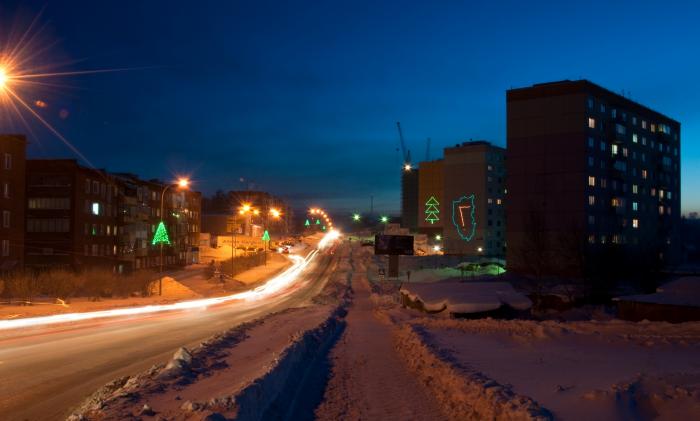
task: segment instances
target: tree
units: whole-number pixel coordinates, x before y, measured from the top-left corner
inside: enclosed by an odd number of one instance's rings
[[[169,245],[170,241],[163,221],[160,221],[155,233],[152,241],[152,245],[161,244],[165,244]]]

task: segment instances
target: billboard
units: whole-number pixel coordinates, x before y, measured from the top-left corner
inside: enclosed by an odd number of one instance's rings
[[[387,235],[377,234],[375,237],[375,255],[414,255],[414,250],[413,243],[414,237],[410,235]]]

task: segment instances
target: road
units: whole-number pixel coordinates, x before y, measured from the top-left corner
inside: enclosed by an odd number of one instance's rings
[[[193,347],[207,337],[242,323],[286,308],[305,305],[320,291],[337,263],[333,257],[319,254],[292,285],[260,301],[233,301],[204,309],[175,311],[143,315],[77,322],[70,324],[54,325],[37,328],[0,331],[0,418],[7,421],[18,420],[62,420],[85,398],[101,386],[118,377],[136,373],[168,359],[179,346]]]

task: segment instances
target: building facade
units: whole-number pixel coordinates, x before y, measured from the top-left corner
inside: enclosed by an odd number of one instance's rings
[[[0,211],[2,219],[0,226],[0,273],[22,268],[24,259],[25,189],[26,138],[22,135],[0,135],[0,187],[3,191],[0,195]]]
[[[419,168],[413,168],[409,167],[402,170],[401,177],[401,225],[411,231],[416,231],[418,227],[419,216],[418,212],[419,184]]]
[[[581,274],[599,257],[612,254],[627,262],[658,260],[660,264],[673,264],[681,257],[678,230],[680,219],[680,123],[640,104],[585,80],[571,81],[566,80],[507,91],[508,203],[507,260],[510,271],[543,275],[560,275]]]
[[[118,191],[114,180],[107,172],[82,167],[74,160],[28,160],[26,175],[26,210],[25,265],[36,269],[49,268],[70,268],[75,269],[86,266],[112,268],[117,269],[120,259],[118,248]]]
[[[443,160],[420,162],[420,170],[418,176],[417,214],[419,232],[434,237],[442,234],[443,227],[445,222],[445,216],[443,200],[444,180]]]
[[[500,257],[504,255],[506,225],[504,205],[505,173],[505,150],[484,141],[469,141],[444,150],[443,171],[443,211],[445,218],[443,226],[444,253],[477,256]]]

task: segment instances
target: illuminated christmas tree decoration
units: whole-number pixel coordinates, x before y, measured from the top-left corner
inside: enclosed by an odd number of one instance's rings
[[[321,225],[321,223],[319,219],[317,219],[315,223],[317,225]]]
[[[270,236],[268,230],[265,230],[263,235],[262,237],[262,241],[270,241]]]
[[[152,245],[161,244],[165,244],[170,245],[171,243],[169,239],[167,231],[163,221],[161,221],[158,226],[155,233],[152,241]]]
[[[425,204],[426,207],[425,212],[427,215],[425,221],[430,222],[428,223],[433,224],[440,220],[439,216],[439,203],[435,197],[431,196]]]
[[[324,231],[326,230],[326,226],[324,224],[322,227],[323,232]]]
[[[310,226],[310,222],[307,218],[304,225],[304,226],[308,227]]]
[[[475,195],[473,194],[469,196],[463,196],[452,202],[452,221],[460,237],[465,241],[471,241],[474,237],[476,228],[475,213]]]

